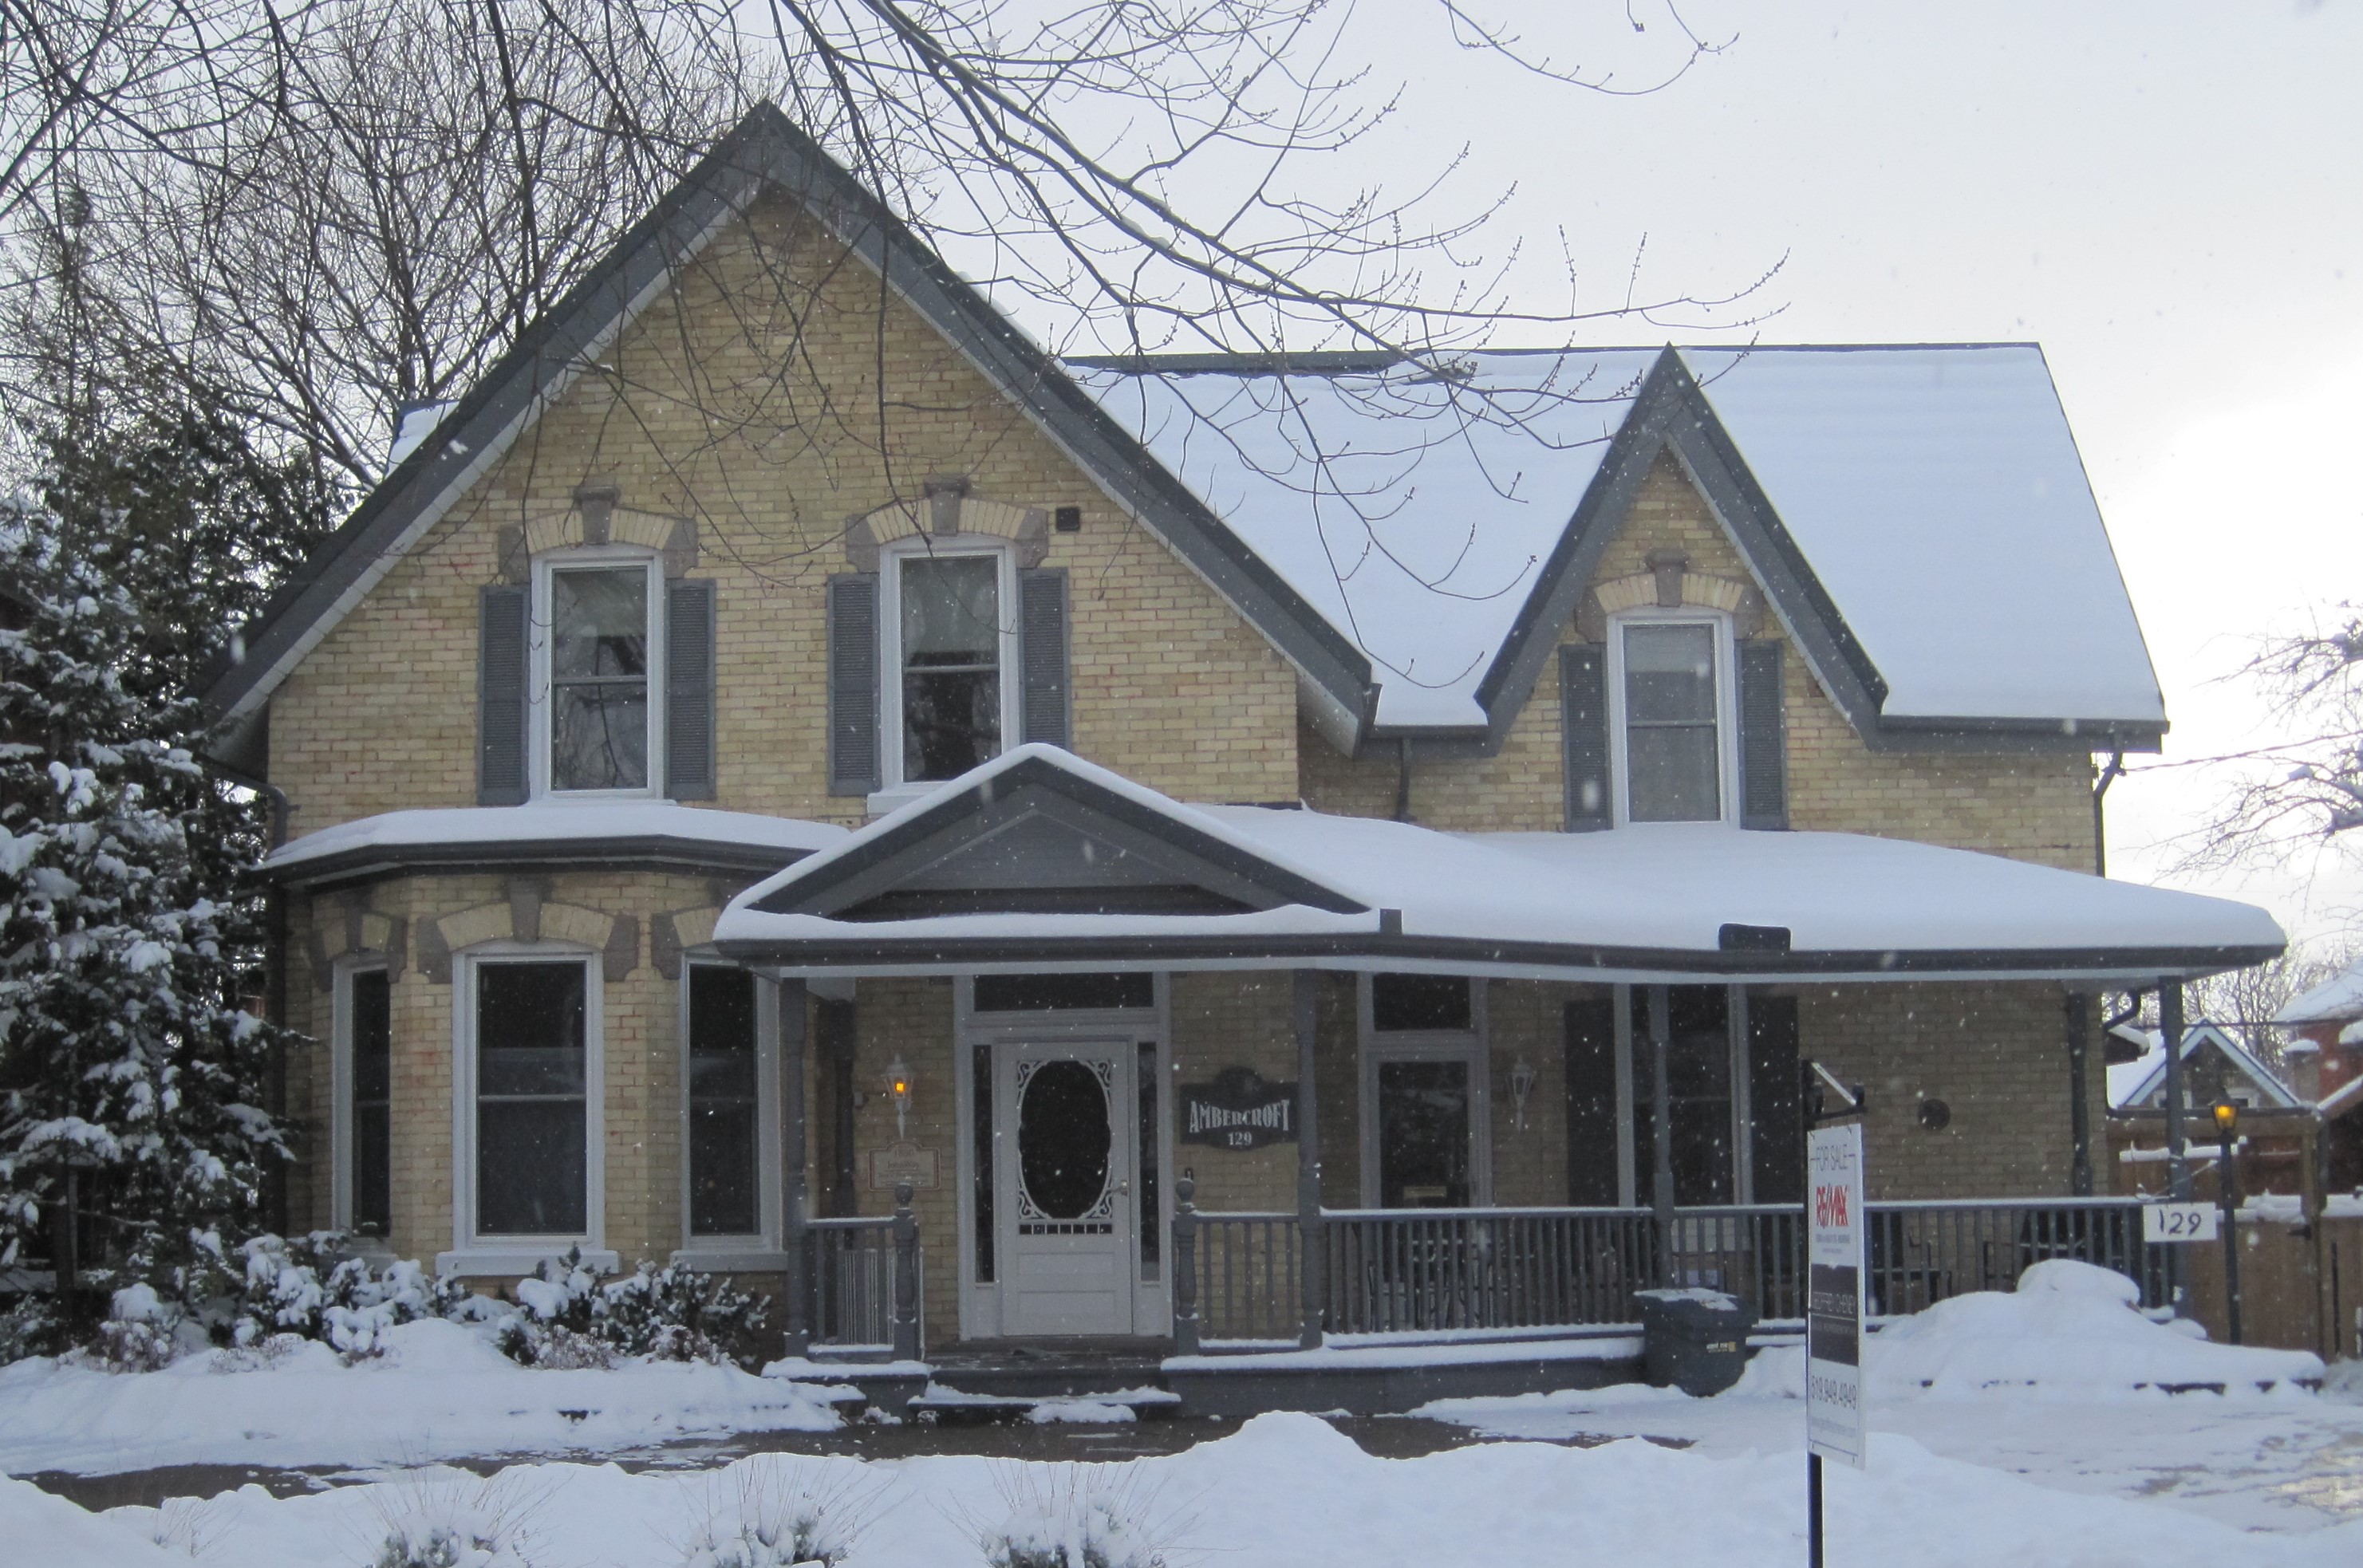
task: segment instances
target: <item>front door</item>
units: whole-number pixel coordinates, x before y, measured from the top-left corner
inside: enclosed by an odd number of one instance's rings
[[[1135,1121],[1125,1110],[1135,1105],[1135,1044],[1126,1041],[1007,1044],[996,1050],[994,1125],[1006,1132],[995,1139],[995,1188],[1010,1199],[996,1205],[996,1252],[1008,1262],[1001,1282],[1003,1334],[1127,1335],[1133,1329]]]

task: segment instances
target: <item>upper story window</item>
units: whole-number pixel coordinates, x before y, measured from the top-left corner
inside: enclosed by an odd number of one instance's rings
[[[990,548],[980,551],[909,553],[890,557],[896,610],[889,627],[893,647],[886,668],[896,672],[899,701],[899,766],[890,782],[917,783],[948,780],[1000,754],[1005,740],[1004,716],[1016,705],[1006,686],[1015,659],[1015,634],[1005,613],[1010,561],[1006,551]]]
[[[660,641],[656,608],[661,586],[653,558],[603,564],[553,563],[545,575],[548,685],[545,752],[547,790],[552,793],[645,791],[649,789],[659,703],[652,673]]]
[[[1730,817],[1733,752],[1727,626],[1718,619],[1636,619],[1616,621],[1611,636],[1613,727],[1619,761],[1617,801],[1621,820],[1631,823],[1720,822]]]

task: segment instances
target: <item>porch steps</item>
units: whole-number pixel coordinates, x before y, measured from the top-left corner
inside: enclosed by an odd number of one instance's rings
[[[1161,1364],[1168,1349],[1162,1341],[1080,1341],[1056,1345],[984,1342],[945,1347],[931,1358],[934,1377],[910,1406],[913,1413],[942,1422],[1030,1419],[1039,1405],[1083,1402],[1123,1406],[1143,1419],[1171,1415],[1181,1401],[1167,1388]]]
[[[1008,1421],[1120,1419],[1111,1414],[1115,1408],[1129,1411],[1133,1419],[1163,1419],[1178,1414],[1182,1398],[1169,1390],[1143,1384],[1123,1388],[1025,1394],[975,1392],[941,1382],[932,1382],[905,1407],[911,1417],[945,1425],[984,1424]]]

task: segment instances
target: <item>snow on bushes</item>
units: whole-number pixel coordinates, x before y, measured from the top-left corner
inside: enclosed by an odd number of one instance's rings
[[[569,1368],[608,1364],[615,1355],[675,1361],[746,1361],[751,1339],[768,1316],[768,1300],[737,1289],[731,1283],[670,1264],[661,1267],[644,1262],[632,1274],[612,1280],[583,1264],[579,1248],[540,1264],[535,1275],[519,1281],[513,1293],[521,1309],[502,1320],[498,1341],[504,1352],[523,1364]]]
[[[831,1568],[845,1561],[876,1516],[882,1485],[822,1464],[763,1454],[684,1485],[698,1521],[684,1544],[682,1568],[794,1568],[797,1564],[816,1563]]]
[[[520,1472],[505,1472],[487,1478],[451,1471],[433,1471],[398,1485],[378,1499],[386,1532],[369,1568],[529,1568],[530,1518],[540,1502],[522,1485]]]
[[[973,1533],[990,1568],[1164,1568],[1177,1523],[1159,1507],[1158,1486],[1143,1482],[1140,1470],[1057,1463],[1003,1471],[1000,1489],[1009,1508],[1005,1518]]]
[[[318,1232],[291,1241],[267,1234],[244,1242],[242,1291],[227,1332],[231,1344],[246,1349],[282,1333],[327,1343],[349,1363],[383,1354],[387,1331],[402,1324],[428,1319],[477,1317],[484,1305],[455,1279],[428,1275],[416,1261],[394,1261],[378,1269],[368,1259],[341,1254],[343,1238],[334,1232]]]
[[[2036,1264],[2022,1275],[2014,1293],[1978,1292],[1949,1298],[1910,1317],[1893,1320],[1869,1337],[1865,1350],[1869,1397],[1875,1401],[2010,1397],[2084,1401],[2197,1391],[2239,1396],[2280,1394],[2320,1380],[2324,1364],[2309,1353],[2213,1344],[2192,1322],[2156,1323],[2138,1310],[2138,1286],[2121,1274],[2080,1262],[2058,1259]],[[1790,1345],[1758,1353],[1733,1393],[1803,1397],[1803,1349]]]

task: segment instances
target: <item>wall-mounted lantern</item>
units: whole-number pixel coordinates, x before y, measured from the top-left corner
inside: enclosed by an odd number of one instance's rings
[[[907,1118],[912,1090],[911,1076],[904,1058],[898,1054],[890,1064],[888,1071],[889,1079],[888,1088],[895,1112],[898,1142],[907,1142]]]

